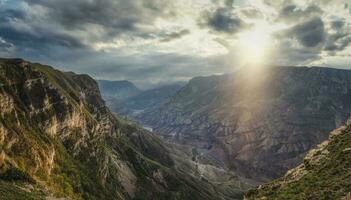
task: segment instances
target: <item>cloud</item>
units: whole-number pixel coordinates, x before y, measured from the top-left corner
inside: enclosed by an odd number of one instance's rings
[[[351,29],[350,24],[346,23],[344,19],[335,19],[337,20],[332,20],[330,23],[330,27],[328,36],[326,40],[325,48],[323,48],[331,54],[331,55],[335,55],[338,51],[342,51],[348,47],[351,43]]]
[[[83,28],[87,24],[96,24],[119,31],[132,30],[138,29],[138,24],[152,24],[156,17],[162,16],[163,17],[168,17],[173,15],[172,10],[168,7],[173,4],[164,1],[148,0],[143,1],[141,0],[131,0],[127,1],[123,0],[92,0],[88,1],[84,0],[77,0],[73,1],[69,0],[62,0],[58,1],[54,0],[27,0],[28,5],[37,5],[45,8],[48,12],[48,16],[66,27],[74,29],[78,27]]]
[[[339,30],[343,28],[345,24],[345,21],[340,19],[336,20],[335,20],[331,22],[331,26],[334,30],[335,29]]]
[[[272,59],[272,64],[285,66],[288,65],[307,65],[316,60],[320,59],[321,57],[321,48],[306,48],[302,46],[296,46],[293,41],[292,41],[288,39],[282,39],[278,44],[277,49],[280,51],[276,52],[276,53]]]
[[[217,32],[232,34],[247,29],[251,27],[251,25],[246,23],[239,17],[234,14],[231,8],[225,7],[221,7],[216,9],[212,12],[205,12],[202,17],[199,24],[203,27],[207,27]]]
[[[308,6],[304,8],[300,8],[300,7],[294,4],[289,4],[284,6],[283,6],[279,12],[279,14],[277,18],[278,21],[283,21],[289,23],[294,23],[314,17],[319,16],[323,13],[323,10],[321,8],[314,4],[308,5]]]
[[[333,51],[332,52],[331,54],[335,54],[337,50],[338,51],[342,51],[343,50],[351,44],[351,36],[348,34],[334,34],[329,37],[326,43],[325,50],[329,51]]]
[[[323,22],[319,17],[315,17],[311,19],[300,24],[294,26],[290,29],[288,30],[286,34],[288,37],[292,37],[297,39],[299,43],[305,47],[314,47],[324,42],[326,35]]]
[[[30,48],[34,50],[38,48],[61,46],[71,48],[92,48],[96,43],[111,42],[117,37],[123,34],[126,34],[136,38],[141,38],[146,40],[151,39],[160,31],[154,26],[155,20],[162,17],[166,19],[174,17],[176,9],[171,8],[173,4],[160,0],[131,0],[127,1],[121,0],[106,0],[102,1],[98,0],[77,0],[73,1],[69,0],[62,0],[58,1],[52,0],[16,0],[16,6],[3,6],[0,9],[0,37],[14,44],[20,48]]]
[[[272,45],[277,47],[279,55],[273,62],[291,65],[306,64],[330,56],[350,55],[349,47],[351,43],[350,5],[346,3],[350,0],[340,0],[340,3],[331,3],[327,0],[282,0],[257,0],[253,1],[235,0],[179,0],[175,1],[163,0],[25,0],[0,0],[0,56],[13,57],[21,57],[37,62],[47,63],[63,69],[89,74],[101,79],[129,79],[147,87],[164,82],[184,80],[193,76],[227,72],[237,64],[232,59],[241,55],[236,51],[231,50],[245,33],[256,30],[254,26],[267,28],[267,32],[277,33],[272,38]]]
[[[243,9],[240,10],[240,14],[248,18],[257,19],[262,18],[264,17],[261,11],[251,7]]]
[[[165,35],[161,40],[160,38],[160,42],[169,42],[180,38],[186,35],[190,34],[190,31],[186,29],[184,29],[180,31],[167,34],[165,34]]]
[[[142,88],[149,88],[154,86],[173,82],[186,81],[195,76],[204,75],[210,75],[217,73],[230,72],[231,68],[223,64],[223,57],[219,56],[208,57],[204,58],[199,56],[181,55],[174,53],[154,53],[146,55],[139,54],[137,55],[124,56],[116,51],[108,53],[102,53],[91,55],[87,52],[83,52],[86,54],[84,59],[74,59],[77,55],[68,58],[73,66],[75,66],[75,71],[79,73],[87,73],[98,79],[117,80],[129,80],[135,83]],[[59,59],[58,61],[51,64],[57,66],[61,66],[66,63]],[[61,69],[67,70],[65,67]]]

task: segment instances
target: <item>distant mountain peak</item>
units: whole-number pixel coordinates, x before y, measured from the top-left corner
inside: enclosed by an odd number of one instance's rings
[[[114,81],[104,80],[97,80],[100,89],[103,96],[113,97],[119,99],[121,99],[126,98],[137,94],[142,91],[134,85],[135,84],[127,80],[118,80]]]

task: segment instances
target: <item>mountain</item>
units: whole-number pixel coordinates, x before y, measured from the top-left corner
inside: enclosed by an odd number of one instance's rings
[[[103,96],[117,98],[117,99],[121,99],[125,98],[138,94],[140,91],[132,82],[124,80],[120,81],[114,81],[102,80],[98,80],[98,82],[99,88]]]
[[[351,71],[316,67],[267,67],[263,68],[248,68],[240,70],[232,74],[194,78],[165,104],[154,110],[142,113],[136,117],[140,122],[150,127],[169,141],[193,147],[205,157],[210,160],[218,166],[223,166],[235,171],[239,171],[247,176],[260,181],[265,181],[281,176],[288,170],[298,165],[308,150],[327,138],[329,132],[344,123],[351,113]]]
[[[158,107],[169,100],[169,98],[177,93],[185,84],[181,83],[177,83],[173,84],[166,85],[151,89],[143,91],[133,96],[128,97],[121,100],[114,98],[108,98],[110,97],[105,98],[107,104],[112,111],[120,114],[126,116],[132,117],[137,114],[146,110],[152,110]]]
[[[184,149],[179,148],[175,145],[167,144],[151,133],[120,118],[110,113],[101,98],[97,84],[94,80],[87,75],[78,75],[71,72],[61,72],[51,67],[29,62],[19,59],[0,59],[0,193],[1,199],[54,199],[58,198],[77,199],[166,199],[232,199],[239,198],[241,193],[251,187],[234,174],[222,169],[195,162],[196,158]]]
[[[295,168],[288,171],[285,176],[257,188],[249,191],[245,199],[278,199],[295,200],[302,199],[335,199],[346,200],[351,198],[351,183],[350,179],[351,173],[351,121],[346,125],[332,132],[329,139],[321,144],[315,149],[311,150],[304,159],[302,164]]]

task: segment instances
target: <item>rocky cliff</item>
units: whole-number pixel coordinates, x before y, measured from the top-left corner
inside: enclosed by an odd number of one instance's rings
[[[152,127],[154,131],[174,142],[195,147],[202,155],[218,166],[226,166],[235,171],[240,171],[248,176],[262,181],[278,177],[301,161],[308,150],[327,138],[330,131],[344,123],[351,113],[351,71],[316,67],[268,67],[257,69],[244,69],[232,74],[207,77],[198,77],[193,79],[167,103],[155,110],[141,114],[137,118],[143,123]]]
[[[4,199],[53,199],[57,197],[64,197],[70,199],[230,199],[238,196],[238,191],[245,191],[243,184],[234,188],[228,187],[220,187],[211,181],[216,179],[205,173],[200,176],[196,175],[199,171],[196,164],[184,157],[185,153],[170,145],[165,145],[161,140],[150,133],[111,114],[102,100],[96,82],[88,76],[60,72],[48,66],[30,63],[20,59],[0,59],[0,196]],[[223,171],[220,184],[229,183],[233,178],[231,174]],[[220,172],[215,169],[209,172]]]
[[[295,168],[288,171],[283,177],[249,191],[245,199],[273,199],[271,200],[278,199],[295,200],[302,199],[335,199],[346,200],[351,198],[351,180],[350,182],[351,172],[351,121],[346,125],[339,128],[331,133],[328,140],[320,144],[313,150],[309,151],[302,164]]]

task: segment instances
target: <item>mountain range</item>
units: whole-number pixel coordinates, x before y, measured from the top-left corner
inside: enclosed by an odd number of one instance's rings
[[[174,145],[168,144],[153,134],[111,113],[102,100],[96,81],[87,75],[80,75],[69,72],[63,72],[56,70],[49,66],[28,62],[21,59],[0,59],[0,193],[1,199],[54,199],[58,198],[73,199],[207,199],[235,199],[240,197],[242,193],[250,187],[231,173],[218,168],[198,164],[191,159],[191,155]]]
[[[41,199],[121,199],[125,200],[158,199],[182,200],[281,199],[347,199],[351,198],[350,172],[351,126],[349,118],[351,113],[351,71],[316,67],[283,67],[243,68],[231,74],[192,78],[187,84],[173,84],[142,91],[129,81],[96,81],[88,75],[60,71],[48,66],[19,59],[0,59],[0,198],[8,200]],[[153,132],[144,129],[140,125],[151,127]],[[135,120],[130,122],[125,117]]]
[[[231,74],[194,78],[166,103],[153,110],[140,113],[136,118],[143,124],[150,127],[169,141],[194,148],[215,165],[225,167],[242,173],[258,181],[267,181],[281,176],[288,170],[298,165],[309,150],[327,138],[330,131],[342,125],[349,118],[351,111],[351,71],[327,68],[313,67],[267,67],[259,69],[247,68]]]

